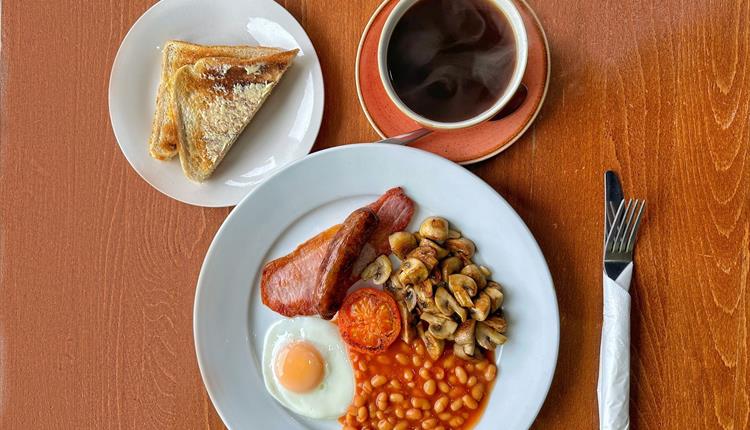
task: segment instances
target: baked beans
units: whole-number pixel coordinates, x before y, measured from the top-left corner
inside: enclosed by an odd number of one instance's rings
[[[359,395],[355,395],[353,402],[353,403],[355,407],[359,407],[364,406],[366,402],[364,397],[358,394]]]
[[[365,423],[364,422],[368,417],[368,412],[367,407],[363,406],[357,409],[357,421],[361,423]]]
[[[423,385],[423,390],[426,394],[430,396],[434,394],[437,390],[437,386],[435,381],[431,379],[428,379]]]
[[[404,401],[404,397],[401,393],[395,392],[389,394],[389,400],[393,403],[401,403]]]
[[[450,405],[450,409],[455,412],[459,410],[463,407],[463,402],[461,398],[459,398],[457,399],[452,401]]]
[[[382,375],[374,375],[370,381],[373,387],[378,387],[386,383],[387,381],[386,377]]]
[[[438,367],[434,369],[433,372],[435,379],[440,380],[441,380],[444,378],[445,372],[443,368],[442,367]]]
[[[472,410],[476,409],[478,406],[477,401],[471,396],[467,394],[464,394],[461,399],[463,403],[463,405]]]
[[[434,404],[434,411],[438,414],[442,413],[447,407],[449,402],[449,401],[448,397],[444,396],[442,396],[436,400]]]
[[[388,394],[385,392],[380,392],[377,397],[376,400],[376,404],[378,408],[382,411],[385,410],[388,405]]]
[[[356,371],[356,391],[351,405],[345,415],[339,419],[345,430],[361,429],[384,430],[443,430],[447,429],[466,430],[472,428],[481,415],[497,372],[492,353],[478,362],[469,363],[453,355],[452,348],[448,348],[438,360],[430,360],[422,343],[416,341],[412,346],[398,340],[383,354],[372,356],[355,352],[349,352]]]
[[[484,385],[480,383],[480,384],[475,385],[472,387],[470,392],[472,397],[477,401],[481,401],[481,400],[484,395]]]
[[[489,364],[485,370],[484,373],[485,380],[488,382],[492,382],[495,378],[497,371],[497,367],[493,364]]]
[[[387,355],[378,355],[376,359],[378,363],[383,364],[390,364],[391,360]]]
[[[378,422],[377,426],[378,430],[391,430],[393,429],[393,425],[388,421],[384,419],[382,419]]]
[[[406,411],[406,418],[409,420],[418,420],[422,418],[422,414],[420,410],[419,409],[411,408]]]
[[[427,399],[419,397],[412,397],[410,402],[413,408],[423,409],[425,410],[430,409],[430,404],[427,400]]]
[[[463,367],[459,366],[457,366],[454,371],[457,379],[461,384],[466,384],[467,380],[468,380],[468,376],[466,372]]]
[[[423,367],[424,368],[420,368],[418,372],[420,377],[424,380],[430,379],[431,376],[429,371],[427,368]]]

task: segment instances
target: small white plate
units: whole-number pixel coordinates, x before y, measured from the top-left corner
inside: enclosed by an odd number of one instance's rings
[[[324,99],[324,85],[319,60],[310,40],[298,22],[283,8],[272,0],[161,0],[139,18],[123,40],[114,62],[110,78],[109,95],[110,116],[115,135],[124,155],[138,174],[159,191],[182,202],[200,206],[216,207],[236,205],[248,192],[275,172],[308,154],[317,136],[322,118]],[[259,45],[301,50],[292,66],[210,179],[201,185],[191,182],[184,177],[178,159],[163,161],[153,159],[147,152],[161,68],[161,47],[171,38],[195,43],[225,45]]]
[[[504,307],[509,324],[509,341],[497,354],[499,376],[477,430],[498,429],[528,429],[547,395],[556,364],[559,340],[559,318],[555,292],[545,259],[527,227],[511,207],[491,187],[465,169],[436,155],[412,148],[378,144],[363,144],[338,147],[316,153],[290,166],[258,187],[235,208],[218,231],[208,251],[198,280],[194,313],[194,334],[198,361],[206,388],[219,414],[230,429],[341,429],[337,422],[304,419],[286,410],[266,392],[260,366],[264,335],[269,325],[282,318],[261,304],[259,289],[260,270],[265,262],[290,252],[300,243],[328,227],[343,220],[352,210],[371,202],[390,187],[402,186],[418,207],[409,229],[417,229],[419,220],[431,214],[443,215],[477,245],[477,261],[493,270],[493,278],[504,285],[506,301]]]

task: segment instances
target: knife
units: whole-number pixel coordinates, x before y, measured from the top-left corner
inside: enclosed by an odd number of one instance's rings
[[[629,430],[629,404],[630,358],[629,354],[630,342],[630,302],[629,287],[633,267],[631,263],[617,279],[610,279],[605,270],[603,274],[604,282],[604,298],[602,331],[597,389],[597,394],[600,430]],[[613,171],[606,171],[604,181],[604,239],[606,256],[606,239],[623,200],[623,191],[617,174]]]
[[[604,241],[606,241],[607,235],[613,222],[618,208],[623,199],[623,193],[620,181],[616,173],[616,172],[610,170],[605,172],[604,191]]]

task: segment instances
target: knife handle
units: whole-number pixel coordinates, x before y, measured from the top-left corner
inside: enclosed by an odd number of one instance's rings
[[[631,262],[615,282],[604,273],[604,306],[602,332],[600,352],[600,363],[598,387],[598,397],[600,429],[605,430],[629,430],[630,351],[630,313],[631,299],[628,292],[632,274],[633,266]]]

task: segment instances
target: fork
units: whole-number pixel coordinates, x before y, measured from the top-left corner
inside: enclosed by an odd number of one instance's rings
[[[626,204],[624,200],[621,202],[615,214],[609,230],[605,244],[604,267],[607,274],[611,279],[616,280],[622,273],[629,264],[633,262],[633,254],[638,231],[646,203],[645,200],[633,199],[629,199]]]

